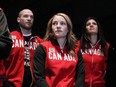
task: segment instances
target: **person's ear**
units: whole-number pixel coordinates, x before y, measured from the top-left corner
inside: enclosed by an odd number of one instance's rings
[[[19,23],[20,22],[20,18],[18,16],[17,18],[17,22]]]

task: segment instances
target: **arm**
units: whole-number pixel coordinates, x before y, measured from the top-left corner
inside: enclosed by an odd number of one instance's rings
[[[34,68],[33,72],[34,70],[34,75],[35,81],[37,85],[37,87],[49,87],[45,79],[45,62],[46,58],[45,60],[46,54],[41,44],[39,45],[38,46],[35,51],[33,61],[33,70]]]
[[[7,58],[10,52],[12,45],[12,41],[8,27],[7,20],[5,15],[2,9],[0,7],[0,50],[1,56],[0,54],[0,59],[5,58]]]
[[[75,87],[84,87],[84,63],[81,52],[79,49],[78,54],[78,62],[76,70],[76,80]]]

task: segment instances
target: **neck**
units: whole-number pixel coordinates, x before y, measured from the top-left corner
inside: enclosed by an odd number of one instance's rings
[[[61,49],[63,49],[66,43],[66,38],[61,38],[56,40],[58,41],[58,42]]]
[[[92,35],[88,37],[92,44],[93,45],[95,45],[97,41],[98,37],[97,39],[97,35]]]
[[[31,34],[31,29],[27,29],[21,28],[21,30],[22,34],[26,35]]]

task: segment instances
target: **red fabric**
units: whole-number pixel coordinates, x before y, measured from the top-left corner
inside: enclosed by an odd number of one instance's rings
[[[54,44],[49,41],[47,42],[45,42],[41,43],[44,48],[46,52],[46,66],[45,64],[46,68],[46,80],[50,87],[73,87],[75,83],[75,79],[74,79],[76,71],[75,72],[76,65],[78,61],[78,57],[77,56],[75,57],[70,57],[66,51],[66,47],[64,47],[63,54],[61,51],[59,46]],[[76,54],[78,50],[76,48]]]
[[[6,75],[9,81],[16,87],[21,87],[24,73],[24,39],[21,33],[17,31],[13,31],[12,33],[11,31],[12,40],[13,38],[13,43],[10,55],[9,56],[5,63],[6,65]],[[37,46],[41,41],[42,43],[42,39],[36,36],[36,37],[33,38],[29,41],[33,44],[30,46],[30,66],[32,65],[31,62],[32,64],[32,59],[34,51]]]
[[[2,81],[0,78],[0,87],[2,87],[3,86]]]
[[[95,83],[97,84],[85,84],[85,86],[83,87],[105,87],[105,86],[104,82],[103,84]]]
[[[81,51],[84,59],[85,71],[85,84],[86,82],[85,87],[104,87],[105,81],[104,77],[106,69],[107,61],[107,57],[105,57],[101,51],[101,44],[99,41],[94,47],[90,46],[92,45],[88,43],[87,46],[87,50],[86,48],[84,52],[83,53],[81,49]],[[109,48],[109,44],[107,44],[108,46]],[[92,86],[89,85],[93,84],[92,85]]]

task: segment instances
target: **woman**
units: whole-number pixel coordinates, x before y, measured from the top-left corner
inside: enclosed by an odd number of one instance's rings
[[[85,71],[85,87],[105,87],[105,82],[104,77],[106,69],[106,62],[108,54],[108,49],[109,45],[104,38],[103,34],[101,30],[100,25],[96,18],[92,17],[88,17],[83,27],[83,30],[80,42],[82,54],[84,59]]]
[[[81,51],[78,50],[78,47],[76,47],[76,43],[77,41],[74,34],[73,35],[72,28],[72,23],[70,19],[66,14],[62,13],[57,13],[50,19],[47,26],[47,30],[44,38],[44,42],[39,45],[35,51],[34,57],[33,60],[33,64],[35,80],[37,85],[37,87],[84,87],[84,69],[83,60],[82,56]]]

